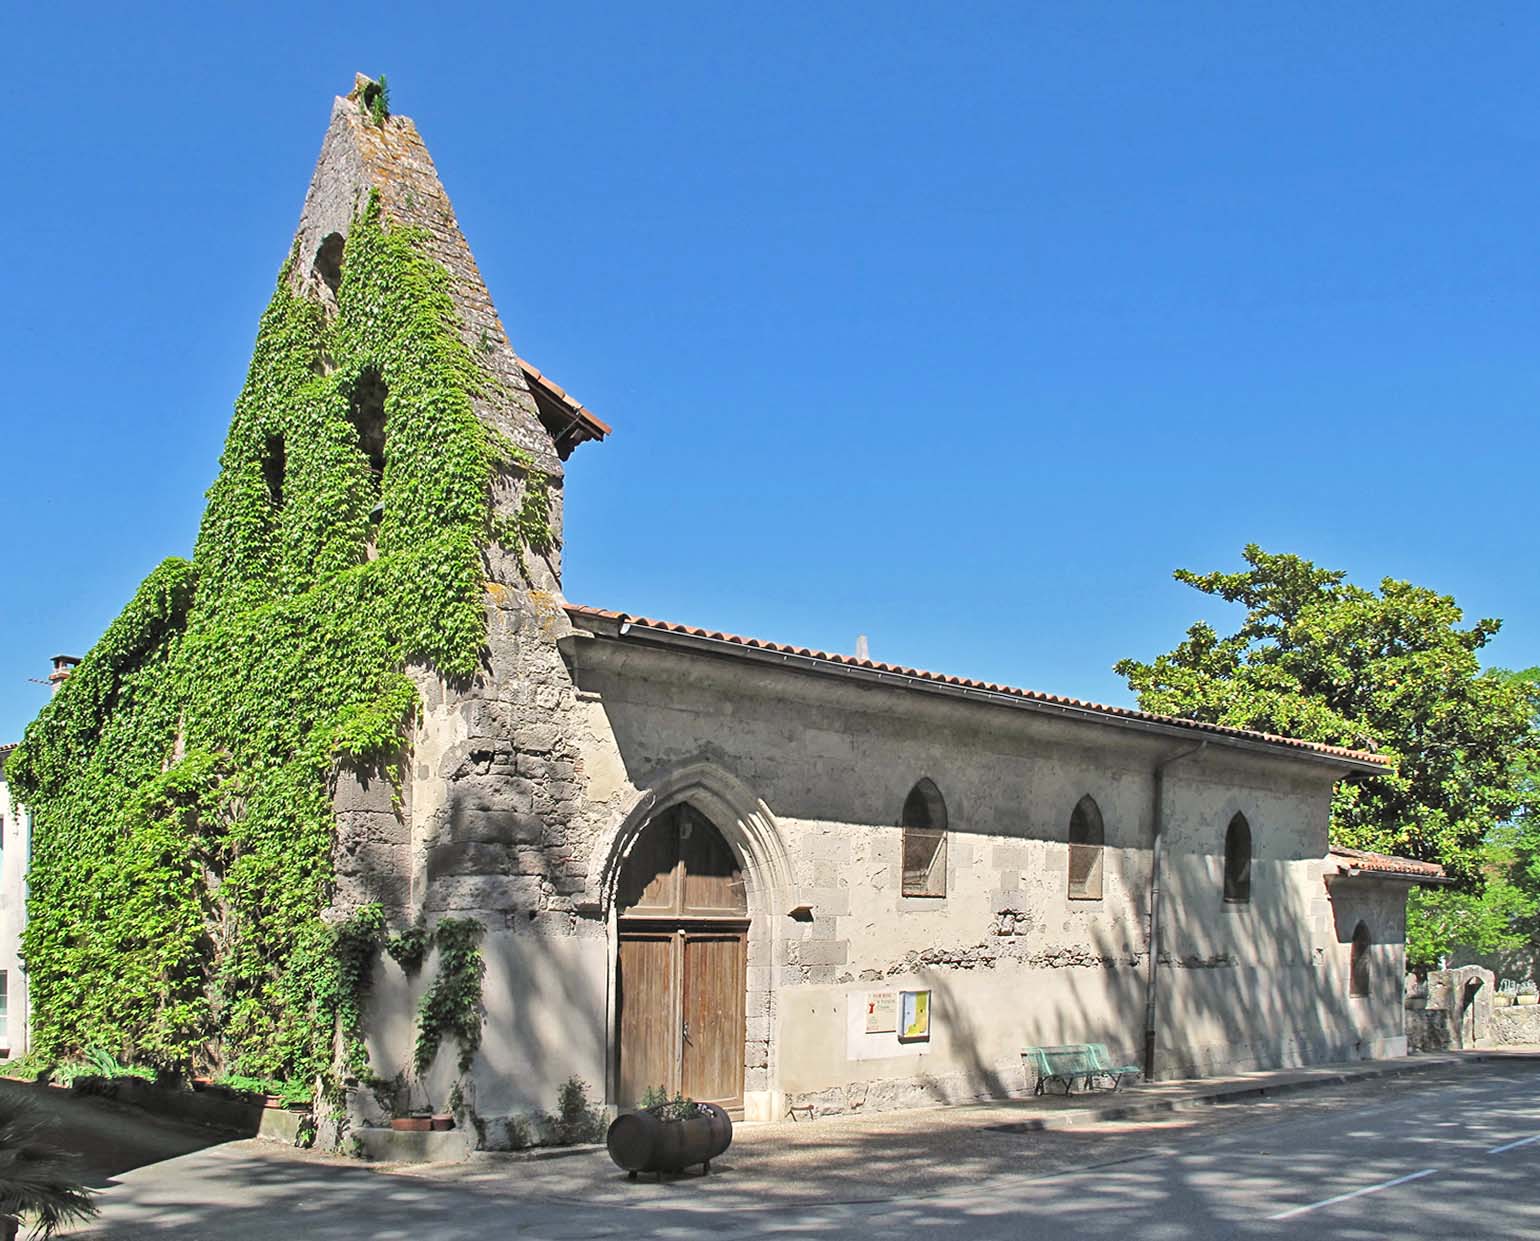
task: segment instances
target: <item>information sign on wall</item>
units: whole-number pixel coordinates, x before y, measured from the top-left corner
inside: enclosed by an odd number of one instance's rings
[[[900,1041],[924,1041],[930,1038],[930,991],[926,990],[900,991],[900,1022],[898,1034]]]
[[[866,1013],[865,1030],[867,1034],[893,1032],[897,1030],[898,1004],[897,992],[888,992],[871,992],[866,995]]]

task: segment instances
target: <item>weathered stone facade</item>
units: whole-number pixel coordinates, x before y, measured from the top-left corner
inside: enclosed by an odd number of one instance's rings
[[[745,1114],[778,1119],[791,1106],[836,1112],[1022,1091],[1021,1047],[1039,1043],[1103,1041],[1127,1059],[1144,1051],[1151,931],[1152,847],[1159,817],[1165,859],[1154,1068],[1164,1076],[1404,1051],[1401,988],[1405,884],[1338,877],[1328,857],[1327,820],[1334,781],[1376,767],[1360,756],[800,652],[569,606],[560,591],[562,406],[513,352],[419,136],[404,117],[373,126],[353,99],[337,101],[296,240],[295,287],[326,303],[330,261],[365,195],[378,189],[387,227],[414,226],[449,273],[464,336],[493,376],[476,411],[552,476],[554,552],[522,557],[493,546],[486,561],[487,642],[480,676],[452,687],[424,668],[413,674],[424,705],[396,789],[383,777],[345,778],[337,790],[337,915],[378,900],[395,928],[452,915],[484,924],[484,1041],[462,1089],[488,1146],[510,1141],[509,1122],[553,1106],[558,1084],[575,1074],[615,1101],[617,877],[632,845],[661,812],[686,801],[711,820],[741,864],[747,904],[742,1070]],[[939,788],[948,814],[944,897],[903,896],[901,807],[921,776]],[[412,976],[382,957],[366,1023],[375,1070],[387,1076],[410,1065],[415,1011],[435,962]],[[933,1022],[925,1040],[872,1042],[855,1018],[870,990],[927,989]],[[1105,822],[1101,897],[1078,900],[1068,892],[1070,814],[1090,794]],[[1252,825],[1251,900],[1229,905],[1222,899],[1225,826],[1238,812]],[[1360,919],[1373,926],[1372,993],[1349,997],[1349,944]],[[415,1087],[419,1100],[442,1108],[457,1076],[451,1047]],[[519,479],[505,479],[496,503],[511,515],[523,500]],[[356,1119],[379,1119],[378,1108],[360,1091]],[[1154,771],[1168,762],[1157,808]]]

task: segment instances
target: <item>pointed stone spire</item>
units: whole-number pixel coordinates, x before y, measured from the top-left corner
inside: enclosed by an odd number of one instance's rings
[[[511,345],[422,138],[410,118],[386,114],[378,124],[368,105],[379,85],[360,73],[350,94],[334,99],[331,117],[297,228],[294,276],[296,290],[324,303],[332,302],[340,275],[343,239],[372,190],[379,192],[382,218],[387,227],[405,225],[422,231],[428,253],[451,274],[450,294],[457,310],[462,339],[497,382],[493,388],[472,398],[476,415],[530,453],[537,467],[557,480],[563,473],[556,446],[559,430],[546,425],[522,364]]]

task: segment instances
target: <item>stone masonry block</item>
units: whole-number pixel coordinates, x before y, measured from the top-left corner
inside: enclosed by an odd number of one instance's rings
[[[838,965],[847,963],[849,955],[849,948],[847,943],[839,941],[812,941],[799,945],[799,959],[802,964],[811,966]]]
[[[813,909],[815,921],[850,915],[850,895],[848,889],[839,888],[816,889],[808,893],[808,902]]]
[[[503,845],[452,841],[432,846],[428,849],[426,859],[426,875],[430,883],[444,876],[459,875],[495,875],[507,872],[512,858],[510,851]]]
[[[540,908],[543,898],[539,880],[531,877],[508,876],[452,876],[443,878],[429,885],[423,907],[430,911],[474,911],[497,912],[508,910],[530,910]]]
[[[546,754],[555,749],[560,739],[559,732],[555,725],[543,724],[524,725],[516,731],[514,739],[516,747],[521,751],[538,754]]]

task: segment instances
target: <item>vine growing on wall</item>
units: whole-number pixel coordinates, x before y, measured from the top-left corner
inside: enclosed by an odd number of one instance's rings
[[[546,480],[525,458],[511,463],[525,478],[518,520],[493,524],[493,478],[510,467],[509,448],[477,421],[471,397],[492,383],[458,333],[446,274],[409,227],[386,227],[372,195],[348,232],[334,314],[294,290],[297,255],[285,266],[259,332],[192,558],[159,565],[39,717],[7,763],[7,776],[34,813],[34,854],[24,951],[32,994],[33,1044],[41,1056],[64,1057],[99,1046],[127,1061],[298,1082],[331,1077],[339,1024],[349,1071],[366,1074],[361,1011],[371,962],[385,940],[384,916],[373,906],[338,924],[323,916],[332,899],[333,781],[344,766],[393,774],[418,701],[407,667],[424,666],[453,681],[473,676],[484,638],[482,549],[496,539],[543,551],[550,547]],[[448,977],[434,984],[432,1030],[475,1047],[464,1001],[480,967],[470,930],[437,929]],[[375,401],[386,431],[381,469],[359,429]]]
[[[417,1037],[414,1053],[414,1065],[419,1074],[426,1072],[433,1062],[445,1037],[455,1038],[460,1048],[458,1067],[461,1074],[468,1071],[481,1039],[483,963],[479,946],[483,931],[482,923],[474,919],[446,919],[436,925],[433,938],[439,953],[437,974],[419,1004]]]

